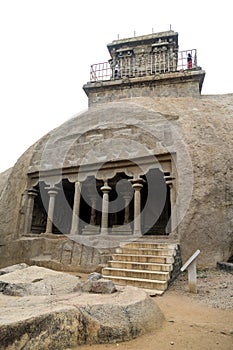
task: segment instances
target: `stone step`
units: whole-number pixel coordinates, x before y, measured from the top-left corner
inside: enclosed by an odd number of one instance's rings
[[[134,241],[120,244],[120,247],[116,248],[116,252],[113,254],[112,259],[108,261],[108,266],[103,268],[102,273],[104,277],[112,280],[115,284],[124,285],[129,285],[151,290],[157,294],[161,294],[167,289],[171,271],[172,271],[178,246],[176,242],[169,242],[145,240],[141,240],[139,241]]]
[[[145,242],[141,241],[143,242],[134,242],[120,245],[120,248],[134,248],[138,249],[139,248],[156,249],[166,249],[173,250],[177,248],[177,244],[175,243],[163,243],[157,242],[159,243],[149,242]]]
[[[164,256],[173,256],[175,252],[175,250],[171,249],[159,249],[141,248],[132,248],[122,247],[116,249],[116,253],[121,254],[132,254],[137,255],[135,254],[142,255],[147,255]]]
[[[134,269],[142,270],[161,271],[166,271],[171,272],[173,267],[172,264],[154,263],[140,262],[132,261],[123,261],[109,260],[108,262],[108,266],[111,267],[117,268]]]
[[[161,291],[165,291],[166,290],[168,285],[167,281],[162,281],[146,279],[138,278],[127,277],[115,276],[104,275],[104,278],[109,279],[110,279],[117,285],[129,285],[141,288],[150,289]]]
[[[170,278],[170,276],[169,272],[159,271],[138,270],[132,269],[124,269],[108,267],[104,267],[102,271],[103,276],[108,275],[108,276],[117,277],[124,277],[137,278],[149,280],[166,281]]]
[[[152,255],[126,254],[113,254],[112,259],[113,260],[120,261],[133,262],[152,263],[171,264],[175,263],[174,262],[174,257],[170,256],[158,256]]]

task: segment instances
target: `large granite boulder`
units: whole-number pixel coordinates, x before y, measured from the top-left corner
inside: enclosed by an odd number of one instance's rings
[[[114,294],[72,293],[64,295],[48,295],[17,297],[13,298],[0,293],[0,303],[5,312],[0,314],[0,340],[1,348],[7,350],[16,350],[20,349],[29,350],[45,350],[50,349],[63,350],[68,347],[73,347],[82,344],[111,343],[116,342],[127,341],[150,331],[158,329],[162,325],[164,318],[163,314],[153,299],[149,297],[144,290],[133,287],[123,287]]]

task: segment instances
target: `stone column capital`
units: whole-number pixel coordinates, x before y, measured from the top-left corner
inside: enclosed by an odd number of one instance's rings
[[[74,185],[78,186],[82,186],[82,182],[79,180],[77,180],[73,182],[76,184]]]
[[[170,175],[165,175],[164,178],[166,185],[170,186],[169,187],[173,186],[173,183],[174,177],[173,177]]]
[[[27,190],[27,195],[31,197],[36,197],[38,195],[39,191],[33,188]]]
[[[135,184],[141,184],[143,187],[143,185],[146,181],[144,179],[140,178],[132,178],[134,179],[130,179],[129,182],[131,182],[132,186]]]
[[[51,196],[55,196],[59,193],[57,192],[59,191],[52,189],[48,191],[48,194]]]
[[[45,187],[45,189],[49,190],[47,191],[50,197],[51,196],[52,197],[57,195],[60,189],[61,188],[59,188],[55,186],[53,187]]]
[[[112,188],[110,186],[106,185],[105,185],[100,188],[103,193],[109,193],[110,192]]]
[[[136,183],[132,184],[133,189],[137,191],[139,191],[143,188],[143,184],[139,183]]]

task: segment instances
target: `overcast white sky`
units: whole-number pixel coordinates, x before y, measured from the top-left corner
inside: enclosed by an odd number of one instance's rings
[[[91,64],[109,60],[109,56],[106,45],[117,38],[118,34],[120,38],[130,37],[134,35],[143,35],[152,33],[152,27],[154,32],[168,30],[171,24],[173,30],[179,32],[179,46],[180,50],[197,48],[198,63],[206,72],[202,94],[214,94],[233,93],[233,69],[232,65],[233,49],[232,41],[233,34],[231,1],[223,0],[219,2],[199,1],[168,0],[164,1],[152,0],[137,1],[133,0],[119,0],[115,1],[103,0],[0,0],[0,115],[1,119],[0,156],[0,172],[12,166],[25,150],[46,133],[71,117],[87,108],[87,98],[81,87],[89,80],[89,68]]]

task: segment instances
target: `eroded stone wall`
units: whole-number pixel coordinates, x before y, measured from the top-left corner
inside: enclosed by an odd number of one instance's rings
[[[185,83],[181,81],[180,82],[172,83],[156,84],[156,81],[147,82],[147,85],[144,81],[140,82],[140,80],[136,83],[132,84],[126,80],[125,83],[121,81],[122,82],[119,86],[115,86],[113,91],[111,85],[108,89],[108,86],[101,86],[97,83],[96,89],[91,89],[88,96],[89,98],[89,106],[91,107],[97,104],[102,103],[108,103],[113,101],[127,99],[125,98],[147,97],[149,96],[153,98],[154,96],[165,97],[171,96],[172,97],[188,96],[191,97],[199,97],[200,93],[198,84],[190,80]]]
[[[111,258],[111,254],[116,250],[113,248],[105,248],[99,249],[86,245],[80,244],[72,240],[65,236],[54,237],[32,236],[30,237],[25,237],[6,243],[2,246],[0,246],[0,267],[5,267],[14,264],[24,262],[30,265],[36,265],[62,271],[78,271],[87,273],[94,271],[101,271],[102,266]]]

